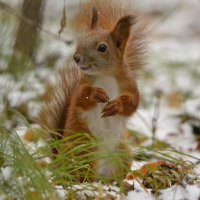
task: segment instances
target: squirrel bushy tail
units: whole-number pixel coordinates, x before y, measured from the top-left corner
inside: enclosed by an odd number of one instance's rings
[[[80,76],[80,74],[77,68],[73,67],[66,68],[66,67],[59,70],[56,75],[55,80],[55,82],[51,83],[50,81],[47,86],[47,91],[43,97],[43,102],[39,111],[39,113],[35,121],[43,127],[48,129],[51,133],[55,133],[56,132],[62,134],[64,130],[69,108],[70,103],[73,91],[77,84]]]

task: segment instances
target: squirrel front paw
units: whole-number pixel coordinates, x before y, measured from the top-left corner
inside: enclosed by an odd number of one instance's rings
[[[120,110],[120,105],[121,107],[120,101],[117,99],[109,102],[108,103],[104,108],[102,111],[102,115],[103,113],[102,118],[104,117],[113,116],[114,116],[118,114],[119,114]]]
[[[77,106],[84,110],[88,110],[95,106],[98,103],[105,103],[109,101],[109,98],[105,91],[101,88],[96,87],[92,87],[88,85],[83,85],[85,86],[80,87],[77,91],[76,101],[75,102],[76,106]]]
[[[91,95],[93,99],[97,102],[101,103],[105,103],[109,101],[109,98],[105,91],[101,88],[95,87],[93,87],[92,90]]]
[[[127,117],[134,113],[138,105],[139,100],[137,99],[139,98],[136,94],[135,96],[131,95],[123,95],[121,96],[115,100],[108,102],[108,103],[104,108],[102,111],[103,114],[102,117],[114,116],[118,114],[122,115],[123,116],[127,116]]]

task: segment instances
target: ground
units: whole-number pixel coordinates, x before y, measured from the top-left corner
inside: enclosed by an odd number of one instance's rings
[[[0,199],[26,199],[31,196],[31,199],[40,199],[37,194],[44,185],[47,191],[53,191],[50,199],[64,199],[69,196],[71,191],[78,191],[78,199],[96,199],[116,199],[122,199],[135,200],[140,199],[179,200],[183,199],[196,200],[200,199],[200,69],[200,35],[199,14],[200,2],[196,0],[180,0],[164,2],[160,0],[152,2],[145,0],[141,2],[136,0],[137,9],[141,10],[144,19],[148,25],[148,33],[149,49],[147,65],[139,79],[139,85],[142,99],[139,109],[130,119],[127,126],[131,133],[131,138],[135,159],[132,164],[132,171],[141,169],[145,164],[164,160],[165,170],[149,170],[146,176],[134,177],[132,173],[127,177],[129,183],[134,183],[134,188],[130,188],[128,193],[122,195],[116,185],[104,185],[100,183],[78,185],[74,185],[66,189],[59,185],[52,187],[47,184],[52,181],[47,179],[52,176],[49,171],[43,170],[44,174],[40,174],[40,169],[33,158],[43,155],[41,151],[45,145],[45,141],[32,134],[28,135],[26,131],[31,127],[37,127],[31,120],[37,113],[37,107],[40,102],[39,98],[45,91],[45,81],[53,78],[56,69],[63,65],[65,61],[69,59],[75,45],[67,45],[60,41],[56,40],[49,35],[41,31],[41,42],[36,59],[36,67],[18,80],[11,74],[6,72],[7,58],[11,53],[15,28],[11,25],[16,23],[16,19],[11,16],[8,23],[2,23],[0,43],[0,92],[1,102],[0,107],[2,124],[0,129],[2,133],[6,132],[0,145],[0,174],[2,187],[0,187]],[[44,25],[45,29],[55,33],[59,30],[59,21],[62,15],[62,3],[56,4],[51,0],[46,4]],[[68,30],[62,37],[68,40],[73,39],[73,33]],[[20,2],[16,1],[8,1],[13,8],[19,6]],[[55,55],[55,62],[50,66],[49,61]],[[9,38],[5,39],[5,32],[9,32]],[[43,158],[46,163],[50,162],[48,158]],[[150,190],[152,181],[156,182]],[[69,8],[74,8],[72,2]],[[12,167],[17,165],[16,170]],[[44,199],[46,194],[43,190]],[[27,175],[25,177],[17,174]]]

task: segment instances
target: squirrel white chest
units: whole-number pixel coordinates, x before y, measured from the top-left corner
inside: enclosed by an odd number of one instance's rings
[[[105,90],[108,96],[109,96],[109,100],[113,100],[119,97],[120,94],[119,89],[119,85],[116,78],[112,76],[102,76],[104,77],[100,77],[96,78],[96,79],[93,85],[95,87],[99,87]]]
[[[82,116],[84,120],[88,121],[88,125],[90,130],[94,135],[95,137],[104,143],[107,148],[108,149],[113,150],[119,142],[120,139],[125,130],[125,126],[126,118],[122,116],[117,115],[103,118],[101,118],[102,114],[103,113],[101,113],[106,104],[107,103],[98,103],[94,108],[89,111],[85,112],[84,112]],[[116,78],[111,76],[105,76],[103,77],[98,77],[95,81],[93,85],[95,87],[99,87],[105,90],[107,94],[109,97],[110,101],[115,99],[119,97],[121,94],[120,95],[119,85]]]

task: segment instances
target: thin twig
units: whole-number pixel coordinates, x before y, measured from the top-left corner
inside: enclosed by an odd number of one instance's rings
[[[1,1],[0,2],[0,9],[2,9],[14,16],[20,20],[24,21],[26,23],[31,26],[32,26],[49,35],[54,39],[60,41],[64,42],[68,44],[70,44],[72,41],[65,40],[56,34],[53,33],[45,29],[40,25],[39,25],[32,20],[21,15],[15,10],[12,8],[7,4]]]
[[[59,35],[63,32],[67,25],[67,24],[66,20],[67,22],[66,17],[66,4],[65,0],[64,0],[63,13],[60,23],[60,28],[58,32]]]
[[[153,117],[152,120],[152,145],[153,145],[156,139],[156,135],[158,120],[159,116],[160,104],[161,95],[162,95],[161,91],[157,91],[156,94],[156,100],[155,104]]]

